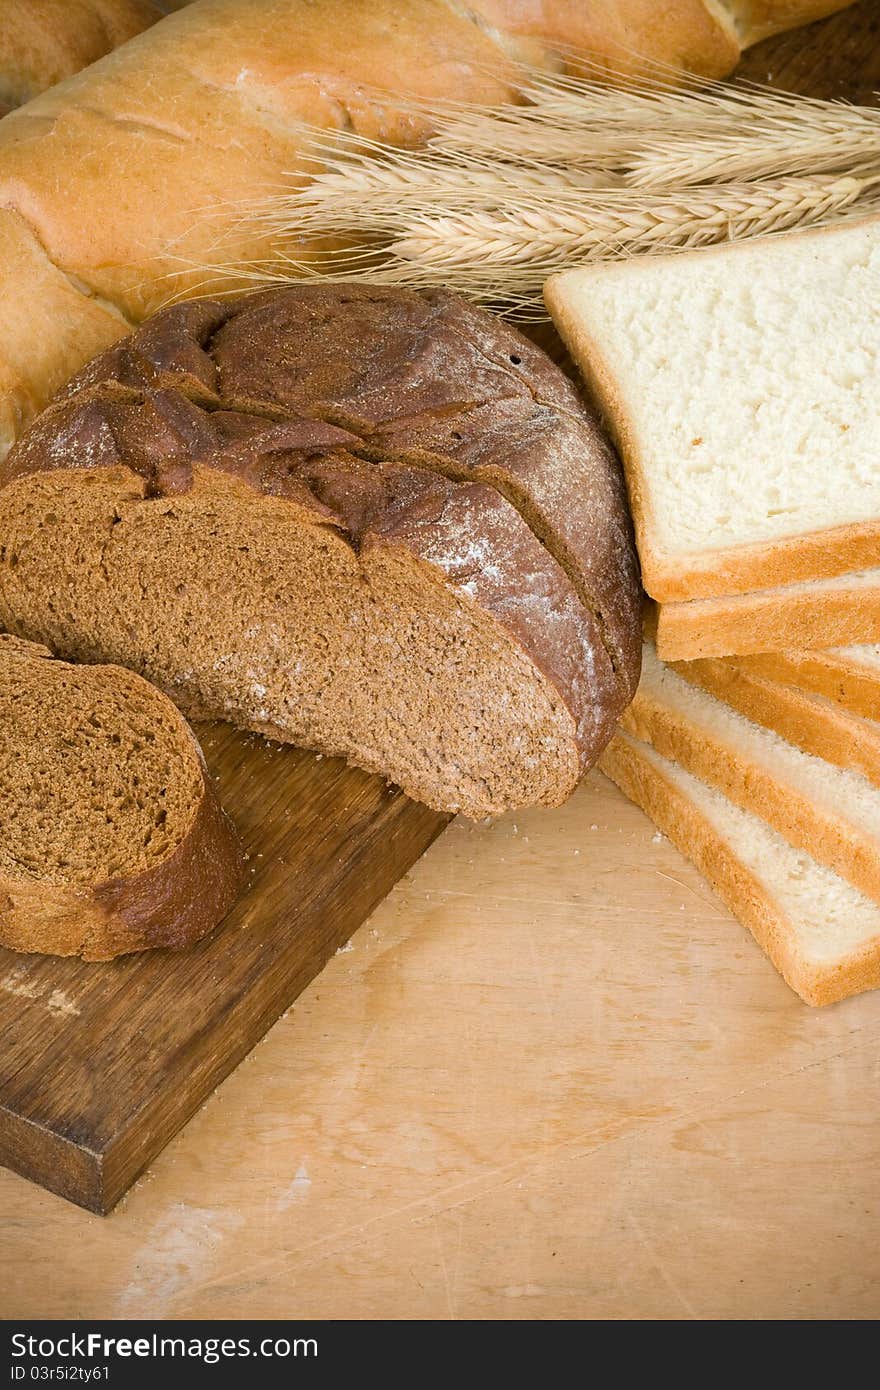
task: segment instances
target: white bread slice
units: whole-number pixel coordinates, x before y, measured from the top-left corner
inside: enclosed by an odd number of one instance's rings
[[[820,651],[790,650],[738,657],[736,661],[737,668],[770,680],[813,692],[866,719],[880,719],[880,644],[843,646]]]
[[[757,817],[746,812],[641,741],[619,731],[600,759],[600,768],[630,797],[701,871],[732,913],[747,927],[790,987],[808,1004],[822,1006],[880,985],[880,907],[830,870],[796,848]]]
[[[847,770],[859,773],[880,787],[880,722],[854,714],[824,696],[766,678],[733,659],[711,659],[673,663],[672,669],[690,683],[719,699],[752,721],[772,731],[804,751]]]
[[[648,256],[578,268],[551,278],[544,290],[547,306],[616,438],[625,465],[646,591],[662,602],[724,595],[860,570],[876,562],[880,537],[880,415],[876,407],[876,376],[880,352],[880,217],[667,256]]]
[[[880,569],[876,568],[833,578],[793,584],[732,597],[699,599],[688,602],[659,604],[657,611],[656,628],[658,652],[664,660],[688,660],[703,657],[765,653],[789,648],[794,640],[800,649],[822,649],[847,644],[872,644],[880,641]]]
[[[880,903],[880,790],[860,774],[842,769],[798,749],[773,732],[753,723],[714,697],[691,685],[659,661],[651,645],[644,645],[642,679],[634,701],[621,718],[622,727],[721,792],[740,807],[763,818],[797,848],[803,849]]]

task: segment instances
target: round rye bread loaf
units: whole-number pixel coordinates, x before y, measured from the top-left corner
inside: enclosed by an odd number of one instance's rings
[[[244,876],[244,853],[235,829],[220,807],[194,735],[169,699],[139,676],[115,666],[72,666],[53,658],[47,649],[0,633],[0,944],[14,949],[102,960],[151,947],[185,947],[206,934],[230,909]]]
[[[637,565],[618,460],[572,384],[544,353],[508,325],[447,292],[336,284],[304,284],[226,299],[188,301],[168,308],[85,367],[21,438],[0,471],[0,625],[74,660],[116,662],[146,675],[192,716],[215,718],[348,760],[386,777],[429,806],[479,817],[530,804],[559,804],[601,752],[638,681],[640,650]]]

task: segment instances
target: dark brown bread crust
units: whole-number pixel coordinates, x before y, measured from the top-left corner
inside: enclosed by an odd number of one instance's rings
[[[242,886],[246,859],[238,833],[220,803],[211,781],[205,770],[205,793],[193,824],[173,855],[161,864],[130,877],[107,882],[94,889],[94,900],[106,923],[105,937],[88,941],[83,957],[95,960],[146,948],[184,949],[201,939],[223,919],[234,903]]]
[[[284,447],[283,437],[265,433],[267,421],[330,423],[347,432],[336,440],[368,458],[426,467],[457,479],[487,482],[514,504],[565,572],[597,622],[626,700],[635,692],[640,663],[639,595],[637,561],[619,463],[597,421],[567,377],[542,350],[504,322],[444,290],[416,292],[398,288],[308,284],[228,299],[188,301],[158,314],[138,332],[101,355],[72,379],[62,396],[71,397],[114,381],[139,394],[163,392],[158,409],[191,438],[175,451],[206,460],[216,446],[192,410],[184,421],[180,396],[225,415],[213,428],[252,438],[262,453]],[[46,468],[45,450],[32,445],[29,464],[20,443],[7,476],[28,467]],[[303,435],[301,447],[312,453],[333,443],[332,436]],[[236,466],[231,455],[217,466]]]
[[[30,879],[6,878],[0,869],[0,945],[20,951],[79,956],[87,960],[104,960],[143,949],[162,947],[178,949],[192,945],[212,930],[231,908],[241,887],[246,858],[238,833],[220,804],[195,737],[176,711],[173,718],[201,771],[203,790],[194,818],[172,854],[144,870],[87,887]],[[11,655],[36,663],[56,660],[46,648],[0,633],[0,662]],[[90,668],[90,677],[105,677],[107,682],[146,685],[139,676],[117,667]],[[165,697],[153,689],[150,696],[158,701]]]
[[[0,485],[50,470],[127,468],[138,475],[148,498],[190,492],[197,469],[207,467],[238,477],[257,493],[285,499],[345,534],[357,551],[377,542],[394,543],[435,567],[500,620],[559,691],[576,723],[580,766],[592,764],[637,685],[640,649],[636,560],[617,461],[571,383],[541,351],[511,328],[450,294],[340,285],[301,285],[222,301],[189,301],[169,309],[88,365],[21,439],[0,473]]]

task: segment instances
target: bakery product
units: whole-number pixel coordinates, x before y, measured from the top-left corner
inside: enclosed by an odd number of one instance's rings
[[[727,704],[751,721],[771,730],[787,741],[806,752],[845,769],[861,774],[880,787],[880,722],[849,711],[840,703],[790,684],[767,678],[734,659],[706,659],[672,664],[672,669],[686,680]],[[875,695],[875,711],[880,711]]]
[[[538,348],[500,321],[451,294],[332,284],[304,284],[238,298],[190,301],[170,308],[88,366],[19,441],[0,474],[0,623],[73,659],[119,661],[156,681],[186,709],[334,754],[381,773],[430,806],[481,816],[523,804],[561,802],[599,752],[637,683],[640,644],[636,563],[617,460],[571,384]]]
[[[772,681],[794,686],[821,696],[868,720],[880,718],[880,644],[857,644],[812,651],[792,649],[738,657],[735,664],[743,670]]]
[[[867,720],[880,719],[880,644],[862,644],[812,651],[791,649],[736,658],[737,668],[766,679],[812,692]]]
[[[828,0],[721,0],[720,8],[727,12],[741,47],[745,48],[770,36],[800,24],[808,23],[847,7],[838,0],[828,4]]]
[[[718,77],[730,70],[751,34],[748,2],[687,0],[661,6],[641,0],[558,0],[534,6],[515,0],[375,0],[199,0],[2,120],[0,132],[0,455],[64,379],[128,328],[179,293],[201,294],[211,287],[209,266],[233,267],[274,255],[271,235],[240,216],[240,205],[309,175],[315,165],[302,145],[301,121],[411,145],[424,136],[425,124],[375,90],[415,97],[501,102],[515,97],[520,59],[556,70],[561,47],[617,63],[655,61]],[[841,7],[838,0],[780,0],[761,9],[779,16],[780,27]],[[53,323],[49,333],[34,328],[34,317]]]
[[[842,644],[872,645],[880,641],[880,569],[873,569],[829,579],[808,581],[726,598],[703,599],[658,605],[655,614],[657,650],[665,661],[689,660],[703,657],[748,655],[786,650],[794,637],[800,649],[824,649]]]
[[[702,872],[733,914],[747,927],[791,988],[809,1005],[826,1005],[856,993],[880,986],[880,907],[802,849],[796,849],[758,817],[747,812],[643,742],[620,731],[601,757],[600,767],[653,821]]]
[[[0,17],[0,105],[9,109],[23,104],[42,91],[90,64],[155,23],[164,12],[166,6],[155,0],[4,0]]]
[[[664,257],[642,257],[568,271],[549,280],[545,295],[555,321],[599,401],[620,449],[626,470],[646,590],[662,603],[740,594],[863,570],[875,563],[880,541],[880,475],[876,468],[880,431],[872,386],[880,351],[880,217]]]
[[[237,833],[219,806],[194,735],[169,700],[141,678],[117,667],[68,665],[53,658],[46,649],[0,633],[0,944],[13,949],[103,960],[149,947],[187,947],[213,928],[231,907],[243,877],[244,857]]]
[[[771,731],[753,723],[717,699],[688,683],[658,660],[650,645],[645,646],[640,687],[633,703],[622,717],[622,727],[718,790],[742,808],[763,818],[792,844],[807,851],[875,900],[880,901],[880,790],[856,772],[844,770],[796,748]]]

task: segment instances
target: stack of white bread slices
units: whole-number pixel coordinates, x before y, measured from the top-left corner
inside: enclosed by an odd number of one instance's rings
[[[653,601],[640,690],[601,766],[700,867],[738,917],[748,925],[789,984],[810,1004],[825,1004],[880,984],[880,218],[867,218],[816,230],[687,253],[604,264],[563,273],[547,283],[547,305],[613,432],[624,462],[646,591]]]

